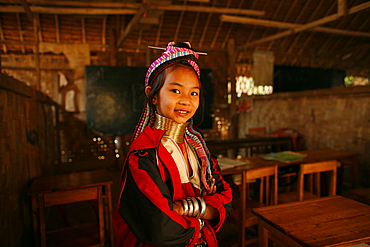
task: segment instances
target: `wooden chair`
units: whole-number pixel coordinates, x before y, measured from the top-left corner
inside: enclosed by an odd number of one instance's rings
[[[303,164],[300,165],[298,180],[297,191],[290,192],[284,193],[279,193],[279,203],[285,203],[295,201],[299,201],[321,197],[322,192],[320,174],[322,172],[330,172],[329,180],[329,184],[328,195],[332,196],[336,194],[337,165],[336,159],[331,161],[327,161],[311,163]],[[308,190],[304,190],[305,175],[310,175],[308,181]],[[312,175],[315,175],[315,180],[314,180]]]
[[[84,235],[85,239],[91,239],[93,245],[95,242],[95,236],[99,233],[98,242],[100,243],[99,246],[105,246],[104,223],[103,209],[102,186],[97,186],[99,187],[94,187],[77,189],[72,191],[63,191],[50,193],[38,194],[39,206],[40,237],[41,247],[47,246],[47,243],[55,241],[62,241],[66,239],[71,235]],[[81,229],[76,227],[62,229],[57,231],[53,231],[48,234],[45,228],[45,207],[48,207],[57,205],[66,204],[83,201],[95,200],[96,198],[98,202],[98,228],[93,225],[88,228]],[[47,242],[47,234],[50,238]]]
[[[242,177],[242,181],[240,193],[240,199],[234,199],[233,206],[234,210],[231,212],[230,217],[239,227],[239,246],[244,246],[259,241],[257,236],[250,239],[246,239],[247,235],[246,232],[247,228],[258,224],[258,218],[252,213],[252,209],[254,208],[277,204],[277,165],[270,165],[272,166],[267,166],[243,171]],[[256,199],[250,198],[249,187],[250,183],[254,183],[259,187],[258,191],[258,195],[255,195]],[[270,177],[272,180],[272,189],[270,192]]]
[[[266,153],[268,149],[268,147],[266,146],[256,146],[248,148],[247,152],[248,157],[249,157],[256,154],[262,153]],[[261,135],[266,134],[266,128],[264,127],[259,127],[255,128],[249,128],[248,131],[248,135],[252,136],[255,135]]]
[[[266,134],[266,128],[264,127],[258,127],[256,128],[249,128],[248,132],[250,136],[251,135],[262,134]]]

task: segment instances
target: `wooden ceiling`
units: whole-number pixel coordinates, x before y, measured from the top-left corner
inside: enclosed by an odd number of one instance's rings
[[[162,1],[158,0],[128,1],[98,1],[0,0],[0,17],[1,52],[7,54],[21,54],[34,53],[37,42],[71,44],[89,44],[92,52],[114,50],[122,51],[145,52],[148,45],[163,47],[170,41],[190,41],[196,50],[208,52],[228,51],[228,40],[233,39],[235,44],[236,63],[252,63],[253,50],[262,50],[274,52],[276,65],[296,66],[346,70],[350,74],[370,77],[370,1],[361,0],[208,0]]]

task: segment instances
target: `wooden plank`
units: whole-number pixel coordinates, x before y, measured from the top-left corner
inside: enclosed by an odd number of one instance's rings
[[[73,14],[78,15],[130,15],[134,14],[138,11],[134,9],[127,9],[105,8],[83,8],[61,7],[50,7],[34,6],[30,6],[30,10],[34,13],[45,14],[50,14],[69,15]],[[5,5],[0,6],[0,12],[13,13],[24,13],[25,11],[22,6]]]
[[[87,201],[91,200],[98,199],[98,188],[101,188],[99,187],[92,187],[90,188],[86,188],[69,190],[59,191],[44,194],[44,203],[45,207],[48,207],[57,205],[66,204],[83,201]]]
[[[27,99],[26,104],[26,120],[27,138],[28,160],[28,165],[29,175],[30,179],[32,179],[41,176],[40,163],[40,150],[38,140],[39,136],[38,131],[38,121],[36,87],[32,85],[31,90],[31,97]]]
[[[188,5],[184,6],[180,5],[154,5],[156,4],[152,5],[151,9],[161,10],[174,11],[182,11],[199,12],[210,13],[227,14],[246,15],[261,16],[265,15],[265,11],[261,11],[237,8],[220,8],[216,7],[196,6],[192,6]]]
[[[11,78],[6,75],[1,73],[0,76],[0,88],[11,91],[18,94],[23,95],[27,97],[31,97],[31,88],[29,87],[25,84],[13,78]]]
[[[41,90],[41,84],[40,72],[40,68],[39,49],[39,35],[38,37],[39,28],[40,28],[37,21],[37,18],[34,18],[33,20],[34,36],[35,40],[34,53],[35,58],[36,76],[36,88],[39,90]]]

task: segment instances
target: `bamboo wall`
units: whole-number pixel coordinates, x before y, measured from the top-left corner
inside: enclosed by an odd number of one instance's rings
[[[33,235],[31,204],[31,198],[27,194],[28,189],[32,181],[35,177],[54,174],[58,160],[58,138],[56,126],[57,120],[57,108],[55,104],[50,98],[19,81],[0,73],[0,182],[1,180],[0,189],[1,196],[0,205],[0,220],[1,224],[0,235],[0,242],[2,246],[34,246]]]
[[[244,111],[239,114],[239,137],[245,136],[248,132],[248,128],[259,127],[266,127],[267,130],[272,131],[281,128],[289,128],[297,130],[303,137],[303,149],[329,148],[349,151],[359,153],[358,163],[359,185],[365,187],[370,187],[370,182],[368,178],[370,171],[370,86],[346,87],[288,93],[278,93],[268,96],[255,97],[253,105],[253,111],[249,112]],[[345,182],[350,180],[350,172],[344,172]]]

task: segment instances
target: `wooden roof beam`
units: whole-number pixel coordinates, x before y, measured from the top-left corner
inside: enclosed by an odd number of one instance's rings
[[[244,50],[250,47],[266,42],[281,38],[290,35],[304,31],[315,28],[316,27],[332,21],[336,20],[341,17],[336,13],[336,14],[331,15],[306,24],[301,26],[269,36],[246,44],[238,49],[243,50]],[[365,2],[365,3],[357,5],[358,6],[353,7],[348,10],[348,14],[352,14],[368,8],[370,8],[370,2]]]
[[[63,14],[67,15],[71,14],[86,15],[106,15],[135,14],[140,9],[139,5],[135,5],[136,8],[124,8],[112,7],[108,8],[98,7],[56,7],[34,6],[29,6],[30,10],[34,13],[49,14]],[[244,15],[261,16],[265,15],[265,11],[252,10],[248,9],[229,8],[207,7],[203,6],[173,5],[157,5],[153,4],[150,8],[152,10],[180,11],[200,12],[211,13]],[[24,13],[26,11],[21,6],[7,5],[0,5],[0,12]]]
[[[177,25],[174,37],[174,40],[176,43],[180,29],[182,22],[184,14],[184,11],[181,11],[179,19],[177,23]],[[186,5],[187,0],[185,0],[183,3],[183,5]]]
[[[138,23],[143,16],[143,15],[146,10],[147,9],[142,6],[139,10],[138,9],[136,13],[134,16],[128,24],[126,28],[118,40],[117,44],[117,48],[119,48],[127,37],[131,31],[134,26]]]
[[[20,0],[21,4],[23,7],[27,16],[31,23],[32,21],[33,23],[33,16],[29,7],[28,3],[24,0]]]
[[[305,25],[299,24],[284,22],[282,22],[267,20],[258,19],[245,17],[241,17],[225,15],[221,15],[220,19],[224,22],[229,22],[233,23],[246,24],[256,25],[260,26],[271,27],[287,29],[293,29],[304,26]],[[328,33],[336,34],[341,35],[357,36],[362,37],[370,37],[370,33],[354,31],[338,29],[333,28],[321,27],[313,27],[312,31]]]
[[[87,8],[65,7],[48,7],[34,6],[30,6],[31,12],[36,13],[43,14],[76,15],[111,15],[130,14],[134,14],[138,11],[134,9],[102,8]],[[9,5],[5,6],[1,5],[0,8],[0,12],[15,13],[24,13],[25,11],[22,6],[17,6]]]
[[[215,7],[197,6],[193,6],[185,5],[187,6],[179,5],[152,5],[151,9],[163,10],[174,11],[179,11],[200,12],[212,13],[225,14],[233,14],[246,15],[261,16],[265,15],[265,11],[252,10],[248,9],[234,8],[223,8]]]
[[[337,12],[339,16],[342,16],[347,15],[347,10],[348,12],[347,5],[347,0],[338,0]]]

